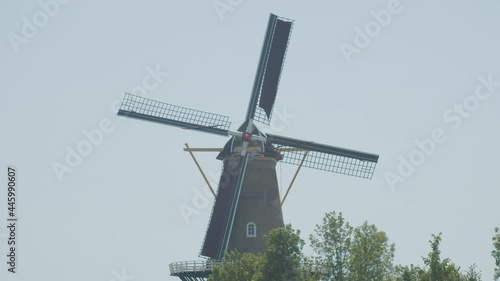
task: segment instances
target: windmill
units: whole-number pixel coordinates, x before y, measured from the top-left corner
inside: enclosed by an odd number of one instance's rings
[[[229,117],[173,105],[126,93],[117,115],[175,126],[181,128],[231,137],[216,158],[223,161],[223,168],[210,220],[200,255],[209,259],[201,263],[189,262],[171,264],[171,274],[179,277],[184,280],[202,280],[207,277],[212,265],[212,261],[220,261],[227,250],[236,249],[242,252],[260,253],[264,251],[264,242],[262,236],[274,228],[284,226],[275,163],[280,162],[364,178],[371,179],[378,159],[378,155],[311,142],[263,132],[258,129],[254,121],[269,125],[271,121],[274,104],[293,21],[271,14],[269,18],[267,29],[244,123],[236,131],[230,130]]]

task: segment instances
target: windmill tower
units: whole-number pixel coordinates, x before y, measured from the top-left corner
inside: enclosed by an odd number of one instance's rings
[[[371,179],[378,159],[378,155],[341,148],[262,132],[255,125],[253,120],[269,125],[278,88],[283,62],[285,57],[293,21],[271,14],[269,20],[262,50],[244,123],[235,131],[230,130],[229,117],[177,106],[132,95],[126,94],[117,115],[175,126],[187,129],[231,137],[216,158],[223,161],[223,168],[209,224],[200,255],[209,259],[198,262],[184,262],[170,264],[171,275],[178,276],[183,280],[204,280],[210,273],[213,265],[220,261],[227,250],[236,249],[242,252],[262,253],[264,249],[263,235],[273,229],[284,225],[279,191],[275,168],[278,161],[285,163],[317,169],[348,175]]]

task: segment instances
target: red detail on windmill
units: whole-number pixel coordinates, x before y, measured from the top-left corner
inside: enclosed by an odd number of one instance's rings
[[[252,134],[249,132],[243,132],[242,135],[242,140],[246,142],[250,142],[252,138]]]

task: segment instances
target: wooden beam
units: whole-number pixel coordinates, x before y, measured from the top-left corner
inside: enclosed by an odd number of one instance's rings
[[[292,186],[303,164],[306,158],[309,151],[305,151],[304,155],[295,173],[289,186],[281,203],[281,207],[282,207]]]
[[[183,149],[184,151],[193,152],[219,152],[223,150],[222,148],[190,148],[188,147]]]
[[[207,178],[197,160],[194,155],[192,151],[187,143],[185,143],[186,148],[187,150],[190,154],[195,163],[198,168],[204,179],[211,191],[214,196],[215,198],[216,196],[216,194],[210,184]]]

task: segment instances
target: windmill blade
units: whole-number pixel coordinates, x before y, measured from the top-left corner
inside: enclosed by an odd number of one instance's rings
[[[245,133],[228,131],[231,134],[242,138],[242,149],[238,163],[233,159],[224,160],[224,170],[220,178],[218,191],[212,212],[211,219],[206,234],[204,243],[200,255],[214,259],[221,260],[228,246],[240,196],[249,156],[247,149],[249,142],[252,137],[253,120],[249,118]],[[256,138],[263,138],[257,135]],[[249,140],[245,140],[248,136]]]
[[[221,260],[228,246],[234,221],[243,183],[247,165],[248,163],[249,154],[245,154],[245,156],[241,157],[239,165],[239,170],[236,182],[236,186],[228,218],[225,229],[221,247],[218,254],[217,260]]]
[[[282,162],[290,164],[299,165],[303,160],[303,166],[311,168],[333,172],[348,175],[364,178],[371,179],[373,175],[379,157],[378,155],[352,150],[311,142],[271,134],[267,134],[267,141],[279,146],[276,148],[282,153],[283,157]],[[304,160],[304,153],[307,151],[309,152]]]
[[[242,187],[249,155],[247,154],[237,162],[229,162],[235,160],[230,160],[224,163],[224,169],[219,182],[219,187],[212,211],[211,218],[205,237],[202,249],[200,255],[214,259],[221,260],[226,250],[228,245]]]
[[[186,129],[202,131],[215,134],[227,136],[230,125],[229,117],[182,107],[177,106],[141,97],[126,93],[119,110],[118,115],[142,120],[155,122],[180,127]]]
[[[278,88],[281,73],[291,31],[293,21],[271,14],[269,19],[268,24],[254,83],[247,113],[246,120],[253,119],[259,122],[269,125]]]

